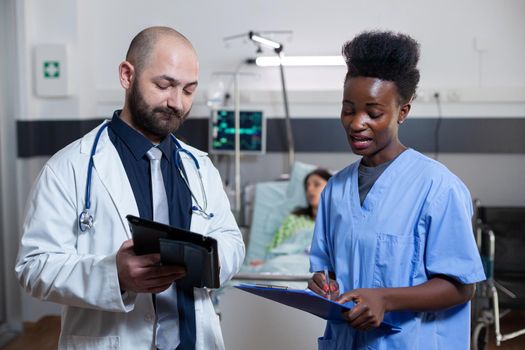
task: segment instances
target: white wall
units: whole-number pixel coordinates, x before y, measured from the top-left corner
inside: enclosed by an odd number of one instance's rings
[[[293,36],[277,35],[273,38],[283,42],[287,55],[338,55],[342,44],[364,29],[388,29],[407,32],[421,42],[421,91],[423,100],[430,98],[430,91],[441,89],[445,100],[451,90],[460,92],[454,99],[461,102],[463,97],[467,100],[476,102],[517,100],[521,116],[525,115],[525,71],[517,58],[525,55],[525,25],[521,17],[525,11],[525,2],[518,0],[474,0],[429,2],[412,0],[350,1],[339,0],[326,3],[311,0],[277,1],[246,1],[240,0],[191,2],[187,1],[159,0],[150,2],[119,0],[108,1],[24,0],[27,34],[24,44],[27,51],[25,66],[26,81],[30,81],[31,65],[29,59],[33,45],[48,43],[65,43],[71,46],[73,54],[72,72],[78,93],[70,99],[37,99],[32,96],[30,82],[24,97],[30,103],[29,112],[19,116],[24,119],[93,117],[118,105],[122,96],[117,77],[117,67],[124,56],[131,38],[141,29],[150,25],[169,25],[178,29],[192,40],[200,56],[201,67],[200,92],[205,93],[213,72],[234,70],[241,61],[255,54],[255,46],[243,38],[224,44],[225,37],[254,30],[293,30]],[[287,86],[292,91],[340,91],[345,68],[287,68]],[[243,90],[280,90],[279,73],[276,69],[247,68],[243,70],[256,72],[258,76],[241,78]],[[469,105],[470,109],[460,108],[462,115],[476,115],[488,108]],[[505,105],[497,104],[490,114],[502,116],[507,114]],[[330,104],[339,102],[339,94],[334,94],[325,98]],[[326,107],[327,116],[337,117],[337,109]],[[196,108],[194,115],[205,115],[202,108]],[[280,101],[274,101],[273,105],[280,107]],[[511,107],[511,115],[515,115],[515,108]],[[453,109],[449,115],[458,116]],[[476,50],[475,40],[482,54]],[[292,116],[296,114],[292,104]]]
[[[19,25],[19,109],[16,115],[18,120],[77,119],[107,116],[121,104],[123,94],[117,80],[117,67],[124,56],[131,38],[140,30],[149,25],[168,25],[177,28],[193,42],[199,54],[201,66],[199,94],[192,112],[193,116],[206,116],[209,112],[205,104],[208,85],[216,79],[214,72],[234,70],[244,59],[254,56],[255,47],[246,40],[232,41],[225,45],[222,38],[255,30],[293,30],[293,36],[275,36],[276,41],[283,41],[287,55],[335,55],[339,53],[342,43],[364,29],[389,29],[409,33],[422,44],[420,98],[411,112],[413,118],[435,117],[437,111],[430,98],[433,91],[441,92],[445,102],[443,106],[444,117],[525,117],[525,72],[520,57],[525,57],[525,23],[523,19],[525,4],[522,0],[447,0],[437,1],[398,0],[358,1],[338,0],[323,2],[310,0],[204,1],[159,0],[149,2],[124,0],[19,0],[17,18]],[[525,205],[524,155],[441,155],[442,161],[463,178],[475,196],[479,195],[486,205]],[[326,68],[288,68],[286,74],[290,96],[292,117],[338,117],[344,67]],[[76,92],[69,98],[35,98],[32,61],[34,45],[54,43],[69,45],[72,51],[71,72]],[[241,78],[243,107],[261,107],[269,117],[283,116],[278,70],[269,68],[244,67],[242,71],[256,74]],[[285,171],[285,154],[271,154],[266,156],[243,158],[243,178],[245,182],[267,180]],[[21,213],[30,186],[45,159],[18,159],[18,212]],[[338,169],[347,164],[352,158],[349,154],[299,154],[297,159]],[[35,320],[51,309],[25,296],[23,320]]]

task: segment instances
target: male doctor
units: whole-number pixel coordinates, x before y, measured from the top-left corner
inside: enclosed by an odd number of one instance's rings
[[[198,62],[196,52],[188,39],[173,29],[165,27],[151,27],[140,32],[131,42],[125,61],[119,65],[119,80],[125,91],[125,102],[122,110],[116,111],[96,143],[95,138],[101,126],[61,150],[48,161],[38,178],[30,196],[16,268],[20,283],[33,297],[62,304],[63,308],[59,349],[224,349],[219,322],[207,289],[194,288],[184,289],[175,282],[186,274],[183,266],[161,266],[159,254],[135,256],[126,216],[130,214],[154,220],[158,211],[165,210],[170,224],[215,238],[218,242],[221,284],[230,279],[239,269],[245,253],[242,237],[234,219],[218,173],[205,153],[182,143],[181,147],[193,154],[200,166],[201,180],[194,160],[184,152],[179,152],[183,167],[181,172],[172,156],[178,145],[169,135],[178,129],[190,111],[198,80]],[[160,165],[165,191],[165,209],[155,207],[152,191],[153,178],[150,173],[151,152],[154,148],[160,156]],[[94,142],[96,145],[91,182],[90,210],[93,216],[92,228],[79,226],[79,215],[85,209],[88,162]],[[195,204],[203,207],[205,212],[195,210]]]

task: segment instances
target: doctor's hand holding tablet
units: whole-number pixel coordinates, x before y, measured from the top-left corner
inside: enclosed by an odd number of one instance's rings
[[[129,291],[139,293],[159,293],[167,289],[176,281],[185,277],[186,273],[185,267],[172,265],[160,265],[161,258],[159,253],[148,254],[144,255],[136,255],[133,246],[133,240],[130,239],[123,242],[117,253],[116,260],[120,286],[122,291]]]

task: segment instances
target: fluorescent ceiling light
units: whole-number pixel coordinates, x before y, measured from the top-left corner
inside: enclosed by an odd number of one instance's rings
[[[276,56],[274,57],[257,57],[255,61],[256,65],[264,67],[278,66],[281,59],[284,66],[345,66],[345,62],[342,56],[285,56],[281,58]]]
[[[260,36],[251,32],[249,34],[249,38],[254,41],[272,48],[276,49],[280,49],[282,45],[279,43],[272,40],[267,39]]]

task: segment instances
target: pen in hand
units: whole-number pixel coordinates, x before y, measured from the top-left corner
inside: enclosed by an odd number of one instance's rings
[[[326,268],[325,266],[324,271],[325,282],[328,288],[327,288],[328,290],[326,295],[329,300],[331,300],[331,292],[330,283],[330,279],[327,266]]]

